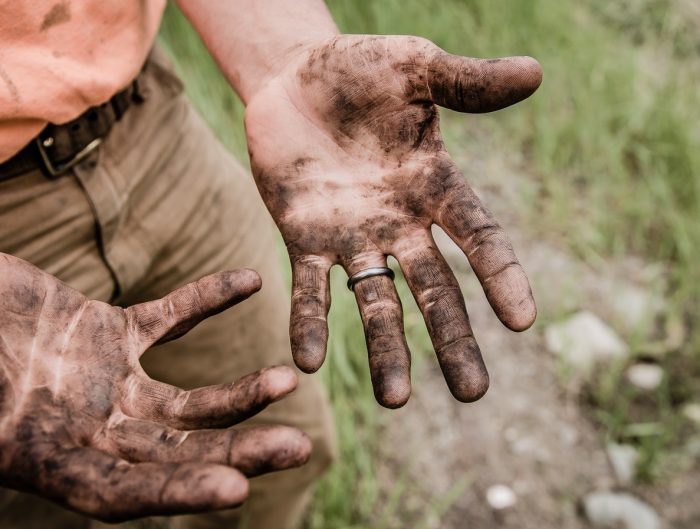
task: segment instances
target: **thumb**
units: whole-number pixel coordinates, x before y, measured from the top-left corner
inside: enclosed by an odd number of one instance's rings
[[[136,334],[149,346],[156,342],[163,343],[182,336],[203,320],[228,308],[247,298],[260,289],[262,280],[255,271],[248,269],[214,273],[181,287],[160,299],[132,306],[126,309],[127,318]]]
[[[461,112],[478,113],[490,112],[509,106],[527,98],[538,88],[542,80],[542,71],[539,63],[531,57],[512,57],[497,59],[477,59],[448,54],[441,50],[429,59],[427,67],[426,86],[428,98],[438,105]]]

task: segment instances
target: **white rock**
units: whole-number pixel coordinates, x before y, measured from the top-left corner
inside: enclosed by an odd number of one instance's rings
[[[683,415],[688,419],[700,426],[700,403],[687,403],[683,408]]]
[[[647,391],[652,391],[658,388],[663,379],[664,373],[662,368],[656,364],[642,363],[638,363],[629,367],[626,372],[626,377],[629,381],[632,384],[638,388]]]
[[[545,331],[545,337],[547,348],[553,353],[558,355],[571,365],[585,371],[590,370],[596,362],[604,360],[619,359],[625,358],[629,353],[628,347],[614,331],[594,314],[588,311],[581,311],[561,323],[550,325]]]
[[[636,467],[639,456],[639,452],[632,446],[612,443],[607,445],[606,450],[608,457],[614,473],[618,481],[622,485],[630,485],[634,480],[636,472]]]
[[[517,497],[514,491],[509,486],[498,484],[488,488],[486,495],[488,504],[495,510],[501,510],[509,508],[515,505],[517,501]]]
[[[594,492],[587,495],[583,501],[584,512],[586,517],[593,526],[600,528],[645,529],[661,529],[661,520],[656,512],[647,504],[627,493],[601,492]]]

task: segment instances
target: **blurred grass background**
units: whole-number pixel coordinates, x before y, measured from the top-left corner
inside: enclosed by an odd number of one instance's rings
[[[653,403],[644,409],[648,420],[660,424],[664,434],[639,443],[647,447],[648,477],[654,479],[654,463],[677,442],[682,428],[674,411],[674,401],[697,393],[700,376],[700,334],[692,328],[700,307],[700,151],[700,12],[691,0],[582,0],[576,3],[553,0],[329,0],[328,4],[342,32],[356,33],[411,34],[425,36],[452,53],[484,57],[531,54],[541,62],[545,75],[539,94],[519,106],[478,119],[478,133],[493,136],[505,152],[519,152],[527,169],[523,177],[535,180],[538,192],[530,201],[532,230],[560,241],[583,260],[599,262],[632,253],[671,270],[668,311],[690,329],[684,344],[668,360],[669,379]],[[341,446],[341,458],[320,486],[308,528],[364,527],[394,505],[380,497],[375,468],[380,411],[373,399],[364,353],[363,337],[354,302],[342,286],[342,272],[334,274],[330,353],[322,373],[334,405]],[[170,5],[160,37],[175,58],[191,98],[225,144],[245,161],[245,144],[242,122],[243,109],[184,18]],[[609,373],[592,392],[594,414],[609,437],[618,438],[624,434],[631,397],[615,390],[620,373]],[[406,307],[407,327],[414,351],[427,350],[426,338],[414,307]],[[469,138],[469,121],[445,115],[443,129],[451,148],[470,148],[450,145],[450,137]]]

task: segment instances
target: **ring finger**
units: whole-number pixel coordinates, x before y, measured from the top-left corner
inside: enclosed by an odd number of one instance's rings
[[[354,285],[353,289],[364,328],[372,380],[375,396],[380,404],[388,408],[402,407],[407,401],[411,393],[410,378],[410,354],[404,333],[402,306],[392,278],[386,275],[376,275],[360,279]],[[382,254],[371,254],[344,264],[350,278],[363,270],[376,267],[386,267],[386,257]]]

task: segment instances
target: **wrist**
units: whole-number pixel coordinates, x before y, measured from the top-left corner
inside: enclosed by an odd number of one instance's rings
[[[178,5],[197,30],[205,44],[229,82],[246,104],[263,86],[284,69],[285,63],[295,52],[309,43],[330,38],[338,34],[338,30],[323,0],[297,0],[293,2],[286,0],[235,0],[227,2],[206,0],[177,0]]]
[[[337,30],[333,31],[319,32],[312,37],[307,37],[285,47],[278,48],[273,52],[269,53],[261,60],[247,68],[240,68],[248,73],[241,77],[236,84],[236,89],[246,105],[272,80],[282,75],[287,68],[296,71],[311,51],[319,47],[326,45],[340,34]],[[236,79],[228,79],[233,85]]]

